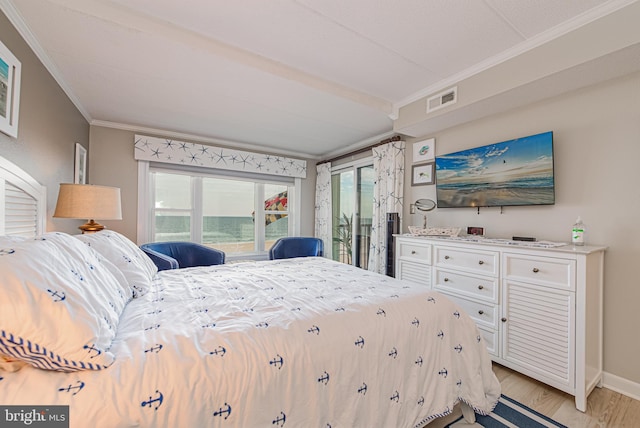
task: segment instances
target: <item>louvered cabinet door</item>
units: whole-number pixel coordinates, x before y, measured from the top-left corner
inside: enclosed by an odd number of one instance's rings
[[[503,299],[501,324],[502,328],[502,357],[509,365],[524,373],[566,392],[573,393],[575,382],[575,336],[574,332],[575,320],[575,293],[543,286],[536,284],[503,280]]]
[[[396,274],[396,278],[410,281],[431,288],[431,266],[422,263],[418,263],[404,260],[398,260],[398,269]]]

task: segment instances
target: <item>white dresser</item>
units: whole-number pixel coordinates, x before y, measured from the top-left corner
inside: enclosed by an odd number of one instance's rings
[[[396,235],[396,277],[425,285],[445,294],[461,306],[476,322],[494,361],[575,396],[577,410],[585,411],[587,396],[602,381],[602,318],[603,268],[605,247],[595,246],[575,247],[571,245],[544,248],[543,243],[529,243],[498,239],[468,238],[435,238]]]

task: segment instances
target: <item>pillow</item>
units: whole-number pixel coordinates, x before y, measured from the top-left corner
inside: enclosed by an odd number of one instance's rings
[[[127,285],[119,281],[108,268],[107,263],[97,253],[69,235],[56,232],[43,235],[35,239],[3,243],[0,248],[0,353],[11,362],[20,360],[39,368],[60,371],[99,370],[107,367],[116,359],[109,350],[116,333],[120,315],[132,295],[126,292]]]
[[[78,235],[74,236],[88,245],[114,264],[124,275],[130,286],[133,288],[134,298],[145,294],[151,286],[151,282],[153,277],[158,271],[157,267],[149,257],[134,243],[124,236],[116,232],[108,230],[104,230],[96,233]]]
[[[128,302],[134,295],[134,290],[129,284],[126,278],[121,270],[109,260],[89,246],[85,246],[76,239],[69,235],[62,233],[50,233],[50,234],[43,236],[51,242],[65,250],[71,253],[79,252],[89,252],[96,260],[114,276],[120,289]],[[117,288],[116,293],[120,294]]]

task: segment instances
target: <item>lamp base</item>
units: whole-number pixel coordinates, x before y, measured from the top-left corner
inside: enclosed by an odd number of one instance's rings
[[[79,227],[83,234],[88,233],[92,233],[100,231],[106,228],[102,225],[96,222],[92,219],[83,225]]]

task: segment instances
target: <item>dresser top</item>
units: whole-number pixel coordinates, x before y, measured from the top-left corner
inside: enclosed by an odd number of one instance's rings
[[[526,249],[534,249],[564,253],[585,254],[606,250],[607,246],[590,245],[580,246],[576,246],[567,243],[546,241],[519,241],[502,238],[491,238],[476,236],[460,236],[456,237],[442,236],[420,236],[409,234],[393,235],[399,237],[428,241],[435,244],[476,244],[480,246],[493,246]]]

